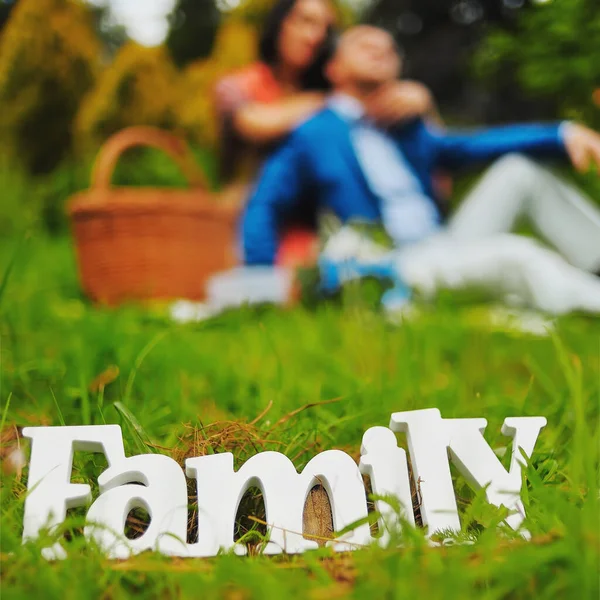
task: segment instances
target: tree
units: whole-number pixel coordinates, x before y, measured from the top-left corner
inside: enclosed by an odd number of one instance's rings
[[[182,83],[182,92],[179,97],[178,122],[190,135],[192,139],[204,145],[213,146],[218,142],[217,117],[214,105],[212,91],[218,79],[228,73],[246,65],[257,58],[257,33],[254,27],[237,18],[230,17],[219,28],[211,56],[204,60],[197,60],[188,65],[183,72]]]
[[[236,6],[228,12],[228,16],[234,19],[243,21],[253,26],[259,31],[264,23],[269,12],[273,7],[277,0],[241,0]],[[356,14],[354,9],[356,5],[355,0],[331,0],[338,24],[340,28],[344,28],[355,22]]]
[[[149,48],[133,42],[129,42],[120,49],[111,65],[103,71],[96,84],[83,101],[75,122],[79,150],[95,150],[99,144],[112,134],[125,127],[135,125],[150,125],[166,128],[173,128],[176,122],[175,107],[177,103],[180,88],[179,75],[172,62],[169,54],[164,46]]]
[[[430,87],[446,116],[451,115],[463,120],[479,121],[488,119],[493,115],[500,119],[505,114],[513,112],[517,99],[503,95],[500,104],[476,81],[470,68],[473,53],[478,47],[489,25],[501,25],[507,29],[512,28],[524,0],[378,0],[368,7],[360,19],[386,28],[393,33],[405,53],[404,75],[421,81]]]
[[[71,148],[71,123],[82,97],[92,86],[98,72],[101,53],[89,10],[82,4],[74,0],[20,0],[13,10],[0,38],[0,145],[12,158],[16,158],[34,173],[47,172],[55,167]]]
[[[11,11],[14,7],[15,3],[13,0],[0,0],[0,32],[1,32],[10,15]]]
[[[171,26],[167,39],[167,45],[177,66],[183,66],[194,60],[207,57],[211,51],[218,27],[221,20],[221,14],[215,3],[215,0],[179,0],[170,18]]]
[[[492,89],[512,86],[548,108],[548,113],[587,122],[592,125],[600,126],[600,112],[594,102],[593,95],[600,83],[600,12],[597,0],[558,0],[528,7],[520,13],[514,31],[498,28],[492,29],[477,53],[475,63],[476,71]]]

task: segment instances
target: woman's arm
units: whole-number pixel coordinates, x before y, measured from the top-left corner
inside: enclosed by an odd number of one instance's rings
[[[241,77],[229,76],[220,81],[215,88],[215,103],[222,122],[223,131],[229,131],[242,140],[253,145],[261,145],[276,141],[290,132],[301,122],[322,108],[325,102],[325,95],[317,92],[304,92],[285,98],[280,98],[280,93],[269,78],[249,82]]]
[[[432,95],[428,88],[422,84],[414,81],[403,80],[390,83],[376,91],[367,102],[367,112],[374,120],[384,125],[389,125],[419,117],[438,126],[444,126]]]
[[[235,131],[243,140],[253,144],[265,144],[275,141],[291,132],[297,125],[317,112],[324,106],[325,98],[323,94],[315,93],[302,93],[273,103],[264,103],[254,102],[243,105],[233,112],[232,119],[232,124]]]

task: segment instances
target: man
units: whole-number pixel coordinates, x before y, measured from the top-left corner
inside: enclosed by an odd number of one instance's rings
[[[344,224],[353,220],[380,221],[399,250],[396,264],[406,284],[433,293],[440,287],[456,288],[469,285],[486,287],[556,313],[578,310],[600,312],[600,280],[584,272],[600,269],[600,213],[572,188],[524,156],[547,158],[570,157],[575,167],[584,170],[592,159],[600,167],[600,135],[584,127],[571,123],[501,127],[469,134],[447,134],[419,120],[386,129],[374,125],[366,116],[364,108],[383,87],[393,85],[399,75],[399,59],[392,37],[382,30],[361,25],[344,33],[327,70],[335,91],[326,109],[299,127],[267,162],[242,219],[242,239],[246,265],[273,264],[277,249],[279,219],[296,204],[301,193],[313,192],[321,207],[331,210]],[[454,170],[499,158],[448,224],[444,220],[433,189],[431,172],[438,167]],[[569,262],[531,240],[507,234],[521,214],[529,216],[539,231]]]

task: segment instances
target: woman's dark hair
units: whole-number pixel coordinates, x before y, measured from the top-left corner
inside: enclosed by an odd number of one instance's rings
[[[278,60],[278,42],[284,22],[298,0],[279,0],[272,8],[265,22],[259,43],[259,55],[261,60],[270,66],[274,66]],[[324,73],[325,65],[333,53],[335,34],[334,28],[330,26],[320,49],[312,63],[303,74],[302,81],[303,88],[309,90],[327,90],[331,87]]]

